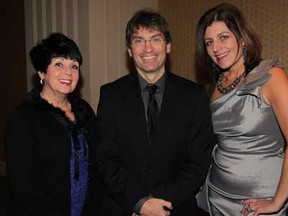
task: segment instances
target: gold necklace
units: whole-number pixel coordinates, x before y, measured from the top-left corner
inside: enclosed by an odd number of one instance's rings
[[[233,90],[239,83],[241,80],[243,76],[244,78],[245,72],[243,73],[236,78],[231,84],[226,87],[223,87],[223,86],[222,82],[224,77],[224,73],[221,73],[219,76],[218,80],[216,84],[216,86],[219,92],[223,94],[226,94]]]

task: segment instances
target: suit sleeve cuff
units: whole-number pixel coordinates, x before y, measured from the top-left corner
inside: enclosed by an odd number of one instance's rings
[[[137,202],[133,210],[137,215],[140,215],[141,210],[144,204],[148,199],[153,198],[153,195],[150,194],[150,195],[144,197]]]

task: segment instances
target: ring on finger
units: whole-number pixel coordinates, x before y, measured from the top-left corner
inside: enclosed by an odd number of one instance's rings
[[[248,212],[252,212],[252,207],[251,209],[250,204],[249,204],[245,206],[245,208]]]

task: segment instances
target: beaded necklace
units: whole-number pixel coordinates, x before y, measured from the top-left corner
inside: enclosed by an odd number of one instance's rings
[[[231,84],[226,87],[223,87],[223,86],[222,82],[224,77],[224,73],[221,73],[219,76],[218,80],[216,84],[216,86],[219,92],[223,94],[226,94],[233,90],[239,83],[243,77],[244,77],[245,73],[243,73],[236,78]]]

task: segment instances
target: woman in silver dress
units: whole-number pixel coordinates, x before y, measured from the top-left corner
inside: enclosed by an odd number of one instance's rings
[[[268,213],[268,215],[285,215],[286,208],[285,204],[288,196],[288,162],[287,155],[288,151],[284,144],[288,139],[288,80],[279,60],[267,59],[263,60],[261,56],[261,44],[255,32],[248,23],[239,9],[230,4],[223,3],[207,11],[199,20],[196,33],[196,63],[198,71],[207,79],[211,97],[211,108],[214,129],[218,142],[213,152],[213,159],[207,179],[207,190],[209,211],[211,215],[225,215],[229,216],[242,215],[256,216],[262,213]]]

